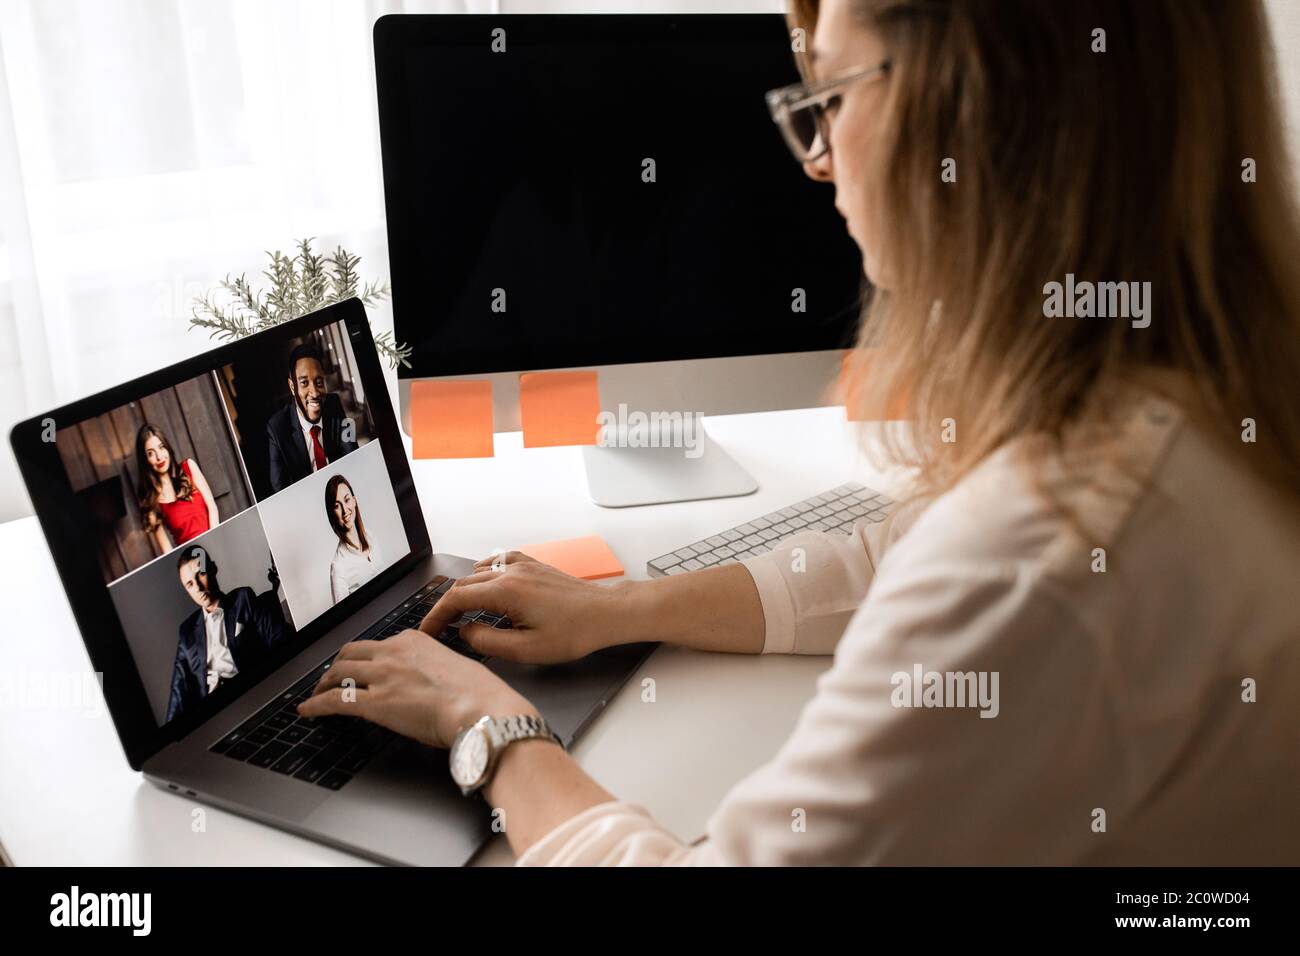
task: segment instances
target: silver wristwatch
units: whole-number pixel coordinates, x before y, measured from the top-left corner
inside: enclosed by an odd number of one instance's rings
[[[506,717],[485,716],[474,724],[460,731],[450,748],[449,759],[451,775],[466,797],[476,792],[486,785],[493,775],[502,753],[511,743],[529,739],[545,739],[564,746],[542,718],[531,715],[515,715]]]

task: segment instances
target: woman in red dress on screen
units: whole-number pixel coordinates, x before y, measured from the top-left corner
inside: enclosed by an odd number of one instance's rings
[[[139,430],[136,441],[136,453],[139,472],[138,500],[144,527],[162,553],[193,539],[219,523],[218,510],[210,488],[197,462],[192,459],[177,461],[165,436],[157,426],[146,423]]]

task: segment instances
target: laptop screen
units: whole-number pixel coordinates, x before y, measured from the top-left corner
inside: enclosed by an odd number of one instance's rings
[[[54,444],[84,525],[79,531],[84,546],[92,547],[157,726],[189,713],[221,688],[233,687],[302,640],[303,630],[412,553],[380,435],[392,430],[376,421],[376,413],[392,416],[386,395],[376,403],[363,383],[347,322],[339,320],[286,335],[260,335],[255,347],[224,350],[224,362],[80,420],[56,422]]]

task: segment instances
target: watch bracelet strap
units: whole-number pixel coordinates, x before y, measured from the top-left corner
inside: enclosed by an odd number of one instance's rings
[[[487,724],[492,735],[494,748],[498,751],[513,742],[530,739],[544,739],[552,741],[563,748],[563,743],[542,717],[524,714],[505,717],[493,717]]]

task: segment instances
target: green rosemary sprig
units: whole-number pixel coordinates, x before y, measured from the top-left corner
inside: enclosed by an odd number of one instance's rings
[[[190,327],[207,331],[211,337],[224,341],[232,341],[277,325],[305,314],[354,296],[369,306],[390,298],[392,287],[385,281],[362,282],[357,267],[361,258],[338,246],[331,255],[319,256],[312,248],[314,237],[298,240],[296,254],[289,257],[278,250],[266,252],[270,262],[263,274],[269,285],[264,292],[254,289],[243,274],[233,278],[228,274],[217,286],[192,300]],[[375,334],[376,347],[394,369],[400,365],[410,368],[411,347],[395,342],[391,332]]]

